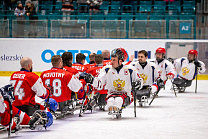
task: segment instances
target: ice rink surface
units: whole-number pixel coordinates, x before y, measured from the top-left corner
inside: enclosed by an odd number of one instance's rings
[[[165,90],[161,90],[158,97],[154,100],[151,106],[147,106],[141,107],[137,106],[137,117],[134,117],[134,113],[133,104],[132,104],[125,109],[123,111],[121,119],[113,119],[108,115],[107,111],[103,112],[98,110],[92,112],[88,111],[84,113],[83,117],[78,117],[79,111],[75,111],[74,115],[69,115],[62,119],[54,120],[54,124],[46,130],[39,131],[35,130],[25,129],[21,130],[18,135],[12,134],[11,138],[20,139],[26,138],[29,139],[60,139],[64,138],[77,139],[142,139],[207,139],[208,137],[208,80],[199,80],[198,83],[198,90],[195,95],[195,81],[193,81],[192,86],[186,89],[186,93],[179,93],[176,98],[174,94],[170,89],[171,85],[170,81],[167,82]],[[0,77],[0,86],[4,86],[5,84],[9,83],[9,77]],[[0,138],[7,138],[7,132],[0,132]]]

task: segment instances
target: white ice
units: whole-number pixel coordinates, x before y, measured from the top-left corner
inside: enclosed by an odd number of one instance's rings
[[[138,105],[136,109],[137,113],[137,117],[134,117],[134,113],[133,104],[123,110],[121,119],[112,119],[107,113],[107,111],[103,112],[98,110],[91,113],[88,111],[81,117],[78,116],[79,111],[76,111],[74,115],[69,115],[62,119],[54,120],[54,124],[46,130],[38,131],[34,130],[26,129],[21,130],[18,135],[12,134],[11,138],[15,138],[16,139],[20,138],[35,139],[47,139],[45,138],[54,139],[60,138],[83,139],[113,139],[111,138],[120,139],[180,139],[207,139],[208,137],[208,80],[198,80],[198,86],[197,93],[195,93],[195,81],[193,81],[192,86],[186,89],[186,93],[178,93],[176,97],[170,89],[171,83],[168,81],[166,85],[166,89],[161,91],[158,97],[153,102],[151,106],[139,107]],[[0,86],[6,85],[9,81],[9,77],[0,77]],[[0,138],[7,138],[7,132],[0,132]]]

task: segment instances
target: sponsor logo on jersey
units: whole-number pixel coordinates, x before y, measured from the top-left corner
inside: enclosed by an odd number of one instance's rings
[[[124,90],[125,82],[125,80],[123,80],[117,79],[119,80],[115,80],[113,81],[113,85],[115,89],[115,90],[120,91]]]
[[[182,75],[185,76],[191,71],[186,67],[183,67],[182,70]]]

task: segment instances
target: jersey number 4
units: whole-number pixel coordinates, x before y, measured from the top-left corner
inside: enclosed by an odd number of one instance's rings
[[[53,95],[56,97],[57,97],[61,96],[62,92],[61,87],[61,80],[57,79],[54,79],[52,82],[52,84],[54,91]],[[50,79],[46,79],[48,80],[45,80],[45,85],[50,85]]]
[[[16,80],[12,80],[10,81],[13,87],[15,87],[14,90],[14,96],[18,96],[18,99],[21,100],[22,100],[25,95],[24,90],[23,88],[20,88],[23,82],[22,80],[19,80],[15,88]]]

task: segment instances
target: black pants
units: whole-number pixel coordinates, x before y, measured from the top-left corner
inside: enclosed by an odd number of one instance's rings
[[[32,116],[33,114],[36,110],[40,110],[40,106],[41,105],[37,104],[33,106],[26,105],[20,106],[14,106],[17,108],[26,113],[27,115]]]

